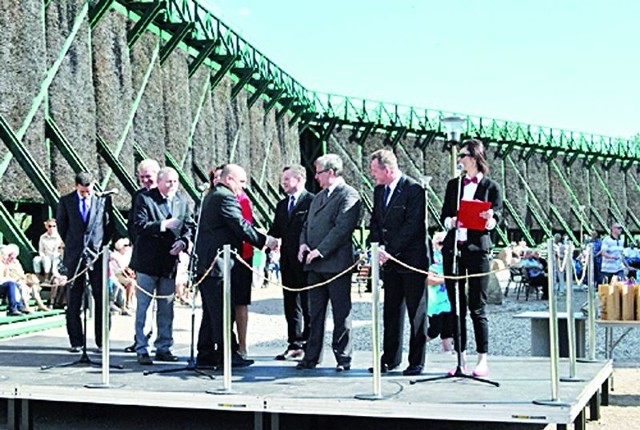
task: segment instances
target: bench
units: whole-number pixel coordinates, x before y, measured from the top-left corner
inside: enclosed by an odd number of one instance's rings
[[[549,330],[549,311],[530,311],[515,315],[514,318],[519,318],[530,319],[531,323],[531,355],[549,357],[550,353]],[[586,318],[583,313],[575,312],[574,319],[576,342],[576,357],[585,357],[586,331]],[[558,321],[559,357],[568,357],[569,355],[567,328],[567,318],[568,314],[565,312],[558,312]]]

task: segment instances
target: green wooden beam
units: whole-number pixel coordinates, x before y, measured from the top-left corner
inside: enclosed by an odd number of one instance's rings
[[[198,56],[189,64],[188,69],[188,77],[192,77],[197,70],[204,62],[214,51],[218,43],[218,40],[208,40],[210,41],[205,41],[202,47],[199,51]]]
[[[13,131],[4,117],[0,113],[0,137],[5,143],[8,149],[43,197],[46,203],[53,207],[57,206],[59,198],[58,192],[52,184],[48,177],[44,174],[38,165]]]
[[[248,82],[253,78],[253,74],[255,73],[255,69],[247,67],[249,68],[235,68],[231,70],[232,73],[239,77],[239,81],[234,85],[231,91],[231,100],[235,99]]]
[[[214,90],[224,77],[231,69],[235,64],[236,60],[240,57],[236,54],[237,55],[218,55],[211,58],[220,65],[220,69],[212,76],[211,81],[211,90]]]
[[[109,166],[121,183],[132,196],[137,190],[139,188],[136,182],[126,171],[126,170],[110,149],[108,145],[100,135],[96,135],[96,139],[98,152]]]
[[[89,25],[91,29],[95,28],[96,26],[108,11],[111,7],[115,0],[98,0],[90,7],[89,14]]]
[[[265,116],[272,110],[284,95],[286,91],[286,89],[285,88],[281,88],[276,90],[272,93],[267,92],[267,93],[271,98],[269,101],[264,103],[264,110]]]
[[[277,201],[274,203],[273,201],[267,193],[252,176],[250,180],[250,185],[262,199],[267,204],[268,208],[271,212],[275,212]]]
[[[251,108],[259,99],[266,91],[271,82],[267,79],[263,80],[263,81],[259,82],[254,93],[251,95],[247,102],[248,107]]]
[[[170,40],[164,44],[160,51],[159,58],[160,64],[163,64],[169,56],[177,47],[181,41],[185,39],[193,30],[196,25],[192,22],[185,22],[177,25]]]
[[[128,3],[133,7],[137,8],[143,11],[141,18],[136,23],[127,33],[128,45],[129,49],[131,49],[147,29],[152,22],[158,15],[162,11],[166,8],[166,2],[157,0],[152,2],[140,2]]]

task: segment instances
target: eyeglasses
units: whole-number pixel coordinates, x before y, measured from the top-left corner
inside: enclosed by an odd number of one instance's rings
[[[129,243],[127,243],[122,246],[126,247],[130,247],[132,245]]]
[[[316,176],[329,171],[330,170],[332,169],[328,168],[327,169],[319,170],[321,171],[316,171],[315,174]]]
[[[471,154],[467,152],[460,152],[459,154],[458,152],[457,158],[463,158],[469,156],[470,158]]]
[[[619,230],[623,230],[623,227],[621,226],[617,226],[615,227],[614,228],[614,229]]]

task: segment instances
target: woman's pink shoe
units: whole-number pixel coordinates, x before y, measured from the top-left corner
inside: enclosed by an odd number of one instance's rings
[[[473,372],[472,375],[476,377],[485,377],[489,375],[489,370],[488,365],[484,364],[482,365],[478,365]]]
[[[457,372],[458,367],[457,367],[448,371],[448,376],[455,376]],[[467,374],[467,369],[466,365],[462,367],[462,373]]]

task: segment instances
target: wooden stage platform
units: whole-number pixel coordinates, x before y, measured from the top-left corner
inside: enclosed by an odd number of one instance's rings
[[[190,371],[143,376],[143,370],[151,368],[138,365],[134,355],[120,352],[125,344],[120,341],[112,345],[111,364],[123,364],[123,370],[111,370],[109,381],[117,388],[86,388],[84,384],[101,383],[100,368],[81,365],[72,367],[41,370],[41,366],[70,361],[80,356],[65,351],[62,338],[42,334],[0,341],[0,397],[8,400],[8,428],[30,428],[34,401],[124,405],[253,413],[253,427],[276,429],[282,427],[280,418],[289,414],[407,419],[430,421],[521,424],[525,427],[555,423],[559,429],[574,424],[576,429],[584,429],[586,417],[585,411],[590,408],[590,419],[599,418],[599,404],[606,404],[608,397],[608,381],[612,373],[612,362],[577,363],[577,377],[585,380],[581,382],[560,382],[558,399],[568,406],[545,406],[534,404],[533,400],[548,400],[551,396],[549,359],[533,357],[491,357],[491,379],[500,383],[499,387],[464,379],[451,379],[410,385],[411,378],[402,376],[401,371],[382,376],[382,392],[384,399],[372,401],[355,399],[356,395],[373,393],[372,378],[367,369],[371,362],[371,353],[360,351],[355,352],[352,370],[340,373],[335,372],[333,358],[325,350],[325,362],[313,370],[295,370],[295,363],[274,361],[275,350],[253,348],[251,352],[257,363],[246,369],[234,369],[231,386],[237,393],[218,395],[206,393],[224,387],[221,372],[213,372],[214,381]],[[424,377],[442,375],[455,361],[454,356],[447,354],[430,354]],[[155,364],[151,369],[184,367],[187,361],[176,364]],[[565,358],[560,363],[560,377],[568,376],[569,364]],[[186,359],[188,348],[185,344],[175,346],[174,351]],[[94,350],[88,355],[97,360],[101,356]]]

